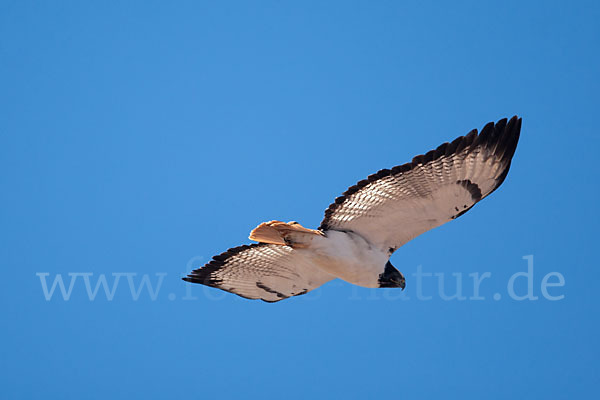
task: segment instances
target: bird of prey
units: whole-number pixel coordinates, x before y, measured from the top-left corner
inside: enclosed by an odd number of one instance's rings
[[[318,230],[304,228],[299,223],[274,221],[262,223],[250,233],[250,238],[258,243],[233,248],[215,257],[203,267],[193,271],[182,280],[206,285],[234,293],[245,298],[275,302],[294,296],[302,295],[336,278],[364,287],[375,288],[405,288],[405,277],[389,261],[390,256],[400,247],[420,234],[459,217],[500,186],[506,177],[518,142],[522,119],[515,116],[509,120],[504,119],[486,124],[479,134],[474,130],[425,154],[414,157],[411,162],[388,169],[383,169],[352,186],[330,205]]]

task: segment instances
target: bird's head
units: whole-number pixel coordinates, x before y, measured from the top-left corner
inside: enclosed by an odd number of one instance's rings
[[[384,288],[400,288],[404,291],[405,285],[405,279],[402,273],[399,271],[388,261],[385,266],[384,272],[379,275],[379,287]]]

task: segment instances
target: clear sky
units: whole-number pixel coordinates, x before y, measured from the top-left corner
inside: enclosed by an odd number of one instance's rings
[[[217,2],[187,1],[40,2],[0,0],[0,250],[2,255],[0,395],[3,399],[158,399],[267,398],[546,399],[590,398],[597,394],[599,373],[598,260],[599,131],[600,9],[597,2],[504,2],[296,1]],[[317,227],[327,206],[349,186],[382,168],[395,166],[486,123],[517,114],[524,118],[521,139],[508,177],[500,189],[457,220],[421,236],[393,254],[392,263],[407,276],[407,291],[362,289],[336,280],[305,296],[270,304],[183,282],[181,276],[228,248],[246,243],[249,231],[264,220],[297,220],[305,226]],[[109,293],[94,288],[105,277]],[[458,280],[463,299],[447,299],[457,292]],[[484,277],[476,294],[472,281]]]

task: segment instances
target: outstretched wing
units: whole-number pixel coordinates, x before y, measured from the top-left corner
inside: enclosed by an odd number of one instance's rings
[[[249,299],[261,299],[268,302],[275,302],[293,296],[304,294],[335,278],[315,266],[302,252],[295,250],[288,246],[259,243],[233,248],[215,257],[203,267],[193,271],[186,277],[181,279],[189,282],[198,283],[228,291]]]
[[[521,127],[521,119],[515,116],[509,121],[503,119],[495,123],[487,123],[478,136],[476,129],[450,143],[445,143],[424,155],[417,156],[409,163],[389,169],[384,169],[351,187],[326,210],[320,229],[354,231],[382,249],[392,252],[415,237],[462,215],[475,204],[498,188],[507,175],[518,141]]]

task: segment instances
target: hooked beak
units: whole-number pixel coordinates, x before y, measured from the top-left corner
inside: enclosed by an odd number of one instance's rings
[[[400,280],[391,280],[399,286],[403,292],[404,288],[405,290],[405,279],[403,278]]]

